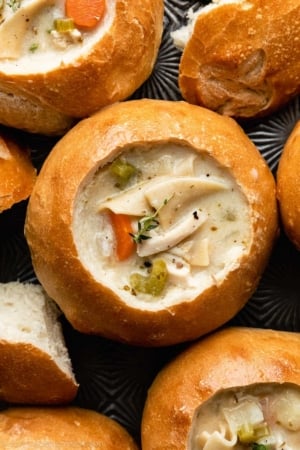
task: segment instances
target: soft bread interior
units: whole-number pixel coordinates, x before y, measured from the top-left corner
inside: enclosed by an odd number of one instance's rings
[[[232,449],[241,450],[249,448],[268,449],[286,449],[295,450],[300,447],[300,389],[298,385],[290,383],[260,383],[251,385],[221,390],[195,410],[188,442],[188,450],[219,450]]]
[[[56,33],[54,27],[54,20],[65,17],[64,7],[65,3],[63,0],[22,0],[19,8],[13,8],[8,2],[4,2],[0,27],[0,40],[1,44],[0,55],[0,70],[7,74],[19,74],[47,72],[76,60],[82,55],[90,52],[94,44],[100,40],[110,27],[115,15],[115,0],[106,1],[106,13],[100,24],[94,29],[90,31],[78,30],[62,33]]]
[[[189,9],[187,16],[187,24],[170,33],[173,40],[174,44],[178,49],[183,50],[191,36],[193,32],[195,23],[199,15],[203,15],[210,12],[215,9],[224,5],[229,4],[240,4],[244,8],[248,9],[251,5],[248,0],[213,0],[212,3],[205,6],[201,6],[200,8],[195,10],[192,8]]]
[[[183,297],[186,301],[192,300],[208,287],[221,283],[228,273],[238,267],[241,258],[249,252],[252,239],[252,229],[248,201],[228,169],[222,167],[205,152],[199,154],[190,148],[170,143],[169,145],[154,145],[146,149],[139,146],[129,148],[121,154],[121,159],[136,168],[136,174],[124,188],[119,188],[108,164],[88,176],[78,193],[74,207],[73,222],[73,236],[81,262],[97,281],[108,287],[129,304],[142,309],[155,310],[182,302]],[[108,216],[109,211],[131,217],[134,233],[138,231],[138,221],[158,210],[158,226],[150,232],[150,238],[138,244],[132,255],[124,261],[118,261],[115,256],[116,238]],[[162,259],[166,262],[168,274],[167,288],[155,296],[142,292],[136,292],[129,287],[132,272],[142,277],[146,275],[148,268],[157,259]],[[256,177],[255,169],[249,176]]]
[[[28,283],[23,283],[17,282],[0,283],[0,339],[10,343],[21,344],[30,344],[44,352],[56,363],[58,367],[70,377],[74,379],[71,363],[59,319],[60,312],[55,304],[46,294],[41,286]]]

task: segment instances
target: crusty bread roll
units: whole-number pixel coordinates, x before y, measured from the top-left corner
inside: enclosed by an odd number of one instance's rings
[[[256,148],[235,121],[189,103],[145,99],[116,104],[81,122],[63,137],[52,150],[40,173],[28,206],[25,230],[36,275],[50,296],[57,302],[71,324],[79,331],[98,334],[133,344],[149,346],[167,345],[195,338],[214,329],[228,320],[245,304],[255,289],[268,260],[278,229],[274,179],[267,165]]]
[[[300,202],[300,176],[299,172],[300,162],[300,120],[295,125],[284,147],[280,158],[276,177],[277,179],[277,194],[282,224],[287,235],[296,247],[300,250],[300,212],[299,208]]]
[[[184,98],[191,103],[202,105],[225,115],[244,118],[263,116],[276,110],[300,92],[299,74],[300,68],[300,30],[298,25],[300,20],[300,0],[288,0],[283,3],[279,0],[217,0],[213,3],[192,14],[190,22],[187,26],[175,32],[173,36],[175,43],[183,48],[179,71],[179,87]]]
[[[143,450],[186,450],[188,436],[195,410],[205,401],[209,399],[221,389],[250,385],[254,383],[263,383],[267,382],[300,384],[300,334],[296,333],[263,329],[233,327],[217,331],[195,343],[182,352],[160,371],[149,390],[143,413],[141,431],[142,446]],[[215,449],[219,447],[210,447]]]
[[[300,438],[300,386],[292,383],[282,383],[267,382],[253,384],[241,387],[222,389],[206,401],[195,410],[187,444],[187,450],[209,450],[250,449],[286,448],[295,450],[299,448]]]
[[[64,450],[79,449],[86,450],[90,449],[97,450],[137,450],[137,447],[133,439],[121,425],[112,419],[104,415],[91,410],[71,406],[67,407],[19,407],[9,408],[0,412],[0,444],[2,450],[16,449],[29,450],[46,448],[50,450]]]
[[[40,285],[17,282],[0,283],[0,286],[0,380],[0,399],[5,402],[23,404],[61,404],[69,402],[75,398],[78,386],[73,373],[71,363],[58,317],[60,313],[56,305],[46,294]]]
[[[22,147],[15,141],[11,138],[3,134],[0,137],[0,213],[17,203],[28,198],[31,193],[36,177],[36,172],[27,149]]]
[[[65,2],[45,0],[24,0],[20,2],[4,2],[1,12],[0,37],[0,123],[32,132],[47,134],[62,134],[72,123],[72,118],[81,118],[89,115],[105,105],[127,98],[148,78],[154,66],[161,40],[163,25],[163,0],[104,0],[105,6],[104,14],[96,24],[91,27],[83,26],[74,19],[75,24],[74,29],[68,29],[68,23],[62,24],[61,19],[66,19],[70,11],[65,11]],[[60,31],[61,27],[67,27],[67,31]],[[88,8],[83,3],[78,8]]]

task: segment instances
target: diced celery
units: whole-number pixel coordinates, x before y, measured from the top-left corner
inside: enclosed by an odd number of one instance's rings
[[[139,273],[135,273],[131,274],[130,278],[130,282],[131,286],[135,291],[149,294],[153,296],[157,296],[160,295],[164,288],[167,280],[168,274],[166,264],[164,260],[158,259],[160,260],[154,260],[150,274],[148,276],[144,276]]]
[[[54,29],[58,32],[64,33],[72,30],[75,28],[73,19],[69,18],[59,18],[54,20]]]
[[[133,165],[120,158],[117,158],[117,159],[113,161],[110,167],[110,171],[118,180],[121,186],[127,184],[131,177],[136,174],[137,170]]]
[[[269,435],[270,434],[269,429],[266,423],[264,422],[257,424],[253,424],[249,423],[243,424],[237,432],[238,438],[241,443],[252,443],[257,441],[261,438]]]

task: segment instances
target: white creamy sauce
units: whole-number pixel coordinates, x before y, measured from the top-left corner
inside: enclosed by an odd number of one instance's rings
[[[87,31],[76,29],[66,33],[57,33],[54,29],[54,20],[66,18],[64,0],[23,0],[16,2],[4,0],[4,6],[1,12],[0,29],[0,70],[8,74],[33,73],[48,71],[75,60],[83,53],[89,53],[93,46],[107,31],[110,27],[115,15],[115,0],[106,1],[106,13],[97,27]]]
[[[300,446],[300,393],[299,386],[288,383],[279,384],[275,383],[263,383],[239,388],[226,389],[218,392],[195,411],[188,439],[188,450],[227,450],[231,449],[240,450],[250,450],[258,448],[264,448],[268,450],[298,450]]]
[[[116,187],[116,178],[111,172],[109,165],[99,169],[94,175],[87,178],[85,185],[78,194],[74,207],[73,224],[74,238],[81,261],[95,278],[117,292],[125,301],[138,303],[139,308],[156,309],[160,305],[166,306],[190,300],[210,286],[221,282],[224,277],[239,264],[240,257],[248,253],[252,238],[252,230],[247,199],[227,169],[220,167],[216,161],[206,154],[201,155],[186,147],[171,144],[144,149],[133,148],[121,154],[121,158],[135,167],[137,172],[123,189]],[[159,225],[147,233],[151,237],[139,243],[131,256],[123,261],[118,261],[115,254],[116,240],[107,211],[129,216],[135,234],[138,230],[138,221],[157,211],[156,215]],[[162,293],[157,296],[139,293],[133,295],[130,286],[130,275],[135,272],[147,277],[147,265],[158,259],[163,260],[167,264],[168,277],[166,285]]]

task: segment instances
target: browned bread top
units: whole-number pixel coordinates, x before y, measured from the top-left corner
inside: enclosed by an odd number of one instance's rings
[[[187,439],[195,409],[219,390],[231,387],[248,385],[253,383],[270,382],[288,382],[300,384],[300,334],[266,329],[244,328],[233,328],[218,331],[193,344],[181,353],[160,372],[154,381],[149,391],[144,410],[142,424],[142,440],[143,450],[186,450]]]
[[[36,179],[36,172],[29,155],[28,149],[21,147],[16,141],[5,135],[1,135],[0,140],[0,213],[17,203],[28,198],[31,192]]]
[[[77,449],[114,450],[118,449],[127,450],[137,450],[137,446],[132,438],[125,429],[119,423],[108,417],[95,411],[76,407],[15,407],[4,410],[0,412],[0,442],[2,450],[11,448],[20,449],[28,448],[29,449],[46,447],[54,450]]]
[[[300,70],[300,0],[288,0],[284,4],[279,0],[237,0],[228,2],[217,2],[202,9],[186,38],[179,69],[179,85],[183,96],[187,101],[204,106],[230,116],[246,118],[265,115],[276,110],[300,92],[299,74]]]
[[[278,229],[274,178],[259,152],[235,121],[211,111],[187,103],[155,100],[137,100],[115,104],[82,121],[61,139],[51,152],[40,173],[28,207],[26,223],[26,235],[37,276],[48,293],[59,305],[70,322],[80,331],[104,335],[110,338],[142,345],[165,345],[196,338],[229,320],[248,300],[255,288],[268,260]],[[145,242],[139,242],[125,260],[119,260],[116,250],[119,239],[111,224],[109,211],[129,217],[133,235],[138,232],[138,221],[154,211],[158,210],[160,226],[156,227]],[[136,169],[128,184],[121,188],[111,169],[112,162],[128,161]],[[147,278],[156,260],[163,261],[168,268],[159,272],[165,275],[166,283],[157,282],[155,277]],[[194,261],[188,248],[198,248]],[[155,292],[150,289],[159,285],[161,289]],[[126,236],[132,242],[129,231]]]
[[[284,147],[280,158],[276,177],[277,179],[277,195],[279,203],[281,218],[284,229],[287,235],[296,247],[300,250],[300,175],[299,171],[300,163],[300,120],[295,125]]]

